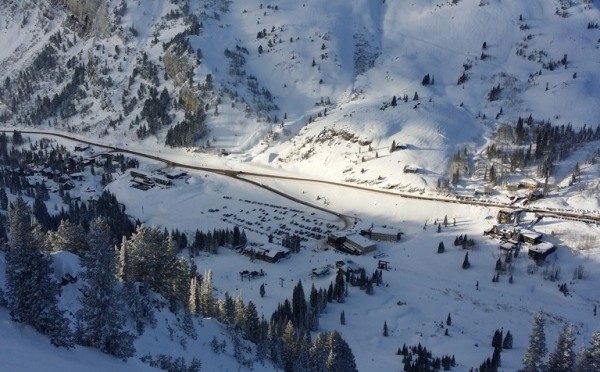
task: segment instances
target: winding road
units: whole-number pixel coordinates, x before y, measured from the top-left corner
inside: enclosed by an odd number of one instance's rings
[[[107,149],[113,152],[128,154],[165,163],[166,165],[185,169],[198,170],[236,179],[256,186],[295,202],[333,215],[340,219],[344,224],[344,230],[354,226],[355,217],[342,214],[319,205],[313,204],[281,191],[248,178],[253,177],[299,181],[349,188],[362,191],[396,196],[411,199],[491,207],[515,209],[524,209],[517,206],[487,201],[469,200],[457,198],[418,195],[382,189],[378,189],[340,182],[312,178],[289,176],[229,169],[214,167],[199,166],[177,162],[155,155],[139,151],[100,143],[66,134],[52,132],[18,129],[19,133],[26,134],[40,135],[57,137],[76,142]],[[573,210],[552,210],[529,206],[526,210],[542,216],[591,223],[600,223],[600,214],[586,214]],[[0,129],[0,132],[12,133],[15,129]]]

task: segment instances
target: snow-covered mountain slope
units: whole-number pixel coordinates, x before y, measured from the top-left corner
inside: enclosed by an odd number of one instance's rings
[[[167,131],[183,119],[184,113],[200,109],[206,112],[205,128],[196,132],[195,147],[230,153],[232,157],[318,174],[324,164],[330,178],[368,182],[388,176],[388,186],[431,187],[439,177],[448,177],[450,155],[466,147],[478,152],[500,123],[514,124],[519,116],[551,121],[553,125],[596,126],[600,105],[597,100],[600,33],[596,27],[600,13],[597,3],[586,1],[533,1],[513,3],[485,0],[393,2],[364,0],[351,2],[289,1],[268,4],[257,1],[191,1],[169,2],[107,1],[64,2],[61,6],[41,0],[7,4],[2,9],[0,68],[2,83],[0,110],[5,124],[38,126],[93,134],[111,142],[139,142],[144,146],[164,144]],[[427,170],[418,176],[399,176],[405,164]],[[387,156],[392,141],[408,145],[409,150]],[[167,90],[166,104],[151,99],[153,85],[157,94]],[[169,114],[160,116],[149,108],[155,106]],[[490,101],[490,91],[498,86],[501,91]],[[78,77],[72,80],[75,66],[83,66]],[[432,81],[427,85],[422,84],[427,73]],[[393,96],[398,98],[397,107],[390,106]]]

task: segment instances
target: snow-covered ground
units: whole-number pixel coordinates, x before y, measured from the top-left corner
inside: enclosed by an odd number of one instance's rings
[[[554,125],[597,126],[600,107],[599,31],[585,26],[600,19],[597,1],[543,1],[509,2],[476,0],[404,2],[361,0],[351,2],[279,1],[277,10],[257,0],[229,3],[229,11],[212,15],[220,2],[191,2],[192,10],[204,16],[202,35],[190,37],[191,46],[202,51],[202,63],[194,69],[194,83],[202,83],[210,73],[218,91],[206,97],[208,133],[209,149],[171,149],[163,146],[166,130],[139,142],[132,124],[140,106],[113,128],[105,123],[123,113],[120,102],[139,53],[143,49],[160,70],[160,87],[179,92],[171,80],[163,80],[162,45],[185,27],[179,19],[159,27],[160,19],[177,7],[171,3],[127,1],[128,9],[122,20],[125,35],[76,41],[62,58],[80,55],[106,63],[114,85],[106,92],[90,81],[92,94],[76,104],[90,108],[55,125],[48,119],[37,127],[159,156],[185,164],[349,183],[437,197],[436,180],[448,177],[451,158],[458,151],[467,149],[473,161],[481,158],[500,124],[514,124],[519,116],[551,121]],[[372,274],[379,258],[390,262],[390,271],[383,271],[383,284],[370,296],[352,286],[345,304],[330,304],[320,320],[321,331],[339,330],[353,349],[359,370],[400,370],[402,358],[394,354],[399,346],[421,343],[436,355],[455,354],[459,370],[468,370],[492,355],[491,341],[494,330],[502,327],[514,334],[514,349],[502,353],[503,370],[517,370],[528,339],[533,313],[541,307],[546,315],[549,350],[565,320],[575,325],[578,346],[584,345],[600,324],[591,312],[600,301],[594,284],[600,275],[600,231],[597,225],[545,218],[533,227],[559,248],[548,264],[561,268],[558,282],[543,280],[543,267],[534,272],[525,251],[513,263],[513,284],[505,274],[492,284],[499,243],[481,236],[495,221],[498,208],[408,199],[398,196],[305,181],[247,177],[306,202],[355,219],[357,229],[386,225],[405,232],[400,243],[377,243],[376,253],[353,258],[327,248],[323,238],[306,237],[301,252],[275,264],[253,261],[223,247],[218,254],[195,258],[200,272],[211,268],[217,293],[240,293],[268,318],[282,299],[291,297],[293,285],[301,279],[305,289],[328,286],[333,276],[312,279],[310,270],[350,258]],[[247,183],[211,173],[192,171],[169,189],[153,188],[147,191],[131,188],[129,174],[120,175],[108,187],[126,207],[129,214],[147,224],[188,232],[241,226],[252,242],[265,243],[270,232],[307,232],[314,227],[344,228],[344,222],[331,214],[299,204]],[[42,368],[96,370],[135,370],[149,368],[134,358],[125,364],[84,347],[69,351],[57,349],[26,327],[14,324],[5,310],[0,310],[1,331],[0,358],[10,370],[33,370]],[[35,2],[24,2],[0,18],[0,76],[13,78],[61,25],[61,10],[44,13]],[[556,164],[547,197],[532,204],[536,207],[571,210],[597,215],[600,208],[599,165],[590,161],[598,151],[598,142],[585,144]],[[135,342],[139,356],[161,352],[202,359],[204,370],[238,370],[233,357],[213,354],[207,344],[213,336],[227,338],[214,320],[204,320],[198,341],[190,341],[187,350],[168,340],[167,320]],[[224,49],[235,50],[237,45],[248,49],[244,69],[275,97],[277,119],[269,123],[245,112],[246,103],[254,102],[243,80],[229,74]],[[461,269],[465,252],[451,243],[461,233],[475,239],[478,247],[469,252],[471,269]],[[73,193],[85,198],[101,192],[97,177],[86,176]],[[461,180],[456,190],[470,195],[485,182],[475,175]],[[35,86],[38,93],[51,95],[65,84],[52,79]],[[265,278],[240,282],[238,271],[264,269]],[[497,186],[491,195],[479,198],[507,204],[509,193]],[[68,310],[75,306],[76,286],[68,287],[62,303]],[[504,88],[498,100],[488,101],[488,92],[499,83]],[[542,63],[559,61],[568,55],[568,64],[549,71]],[[587,279],[572,281],[573,270],[583,264]],[[581,166],[580,180],[569,186],[574,164]],[[154,170],[165,166],[141,159],[141,169]],[[60,199],[54,193],[47,205],[50,211],[59,209]],[[518,170],[513,180],[531,177],[535,169]],[[447,216],[452,223],[438,232],[434,223]],[[447,337],[442,326],[449,312],[453,318]],[[389,152],[392,141],[407,145],[405,150]],[[420,80],[429,73],[436,83],[424,87]],[[406,164],[420,168],[416,175],[402,172]],[[557,290],[561,283],[568,283],[569,297]],[[390,337],[381,337],[384,320],[389,325]],[[467,64],[467,82],[456,84]],[[436,254],[440,240],[446,245],[446,253]],[[264,283],[267,295],[261,299],[257,288]],[[340,312],[345,311],[347,325],[339,325]],[[130,89],[134,96],[140,85],[137,79]],[[223,93],[223,87],[235,91],[238,97]],[[9,110],[6,102],[0,102],[0,113]],[[524,226],[536,218],[527,213]],[[398,97],[398,106],[391,107],[392,96]],[[256,38],[263,27],[269,36]],[[122,58],[112,55],[118,45]],[[225,149],[229,156],[214,155]]]

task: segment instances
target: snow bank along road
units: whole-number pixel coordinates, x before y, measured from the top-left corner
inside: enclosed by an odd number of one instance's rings
[[[439,197],[396,192],[389,190],[378,189],[345,183],[311,178],[243,171],[214,167],[197,166],[173,161],[166,158],[136,150],[132,150],[91,141],[62,133],[16,129],[22,133],[58,137],[68,140],[108,149],[114,152],[129,154],[161,162],[171,166],[208,172],[232,178],[255,185],[297,203],[332,214],[344,222],[344,230],[354,225],[354,216],[348,216],[318,205],[312,204],[281,191],[250,179],[244,176],[309,182],[340,187],[345,187],[370,192],[392,195],[400,197],[421,200],[504,208],[522,209],[516,206],[488,201],[467,200],[456,198]],[[546,217],[551,217],[591,223],[600,223],[600,214],[583,213],[575,210],[549,210],[529,206],[526,211],[537,213]],[[12,133],[14,129],[0,129],[0,132]]]

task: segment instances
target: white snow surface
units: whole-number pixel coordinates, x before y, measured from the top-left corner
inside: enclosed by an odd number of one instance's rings
[[[459,150],[467,148],[475,155],[483,152],[499,123],[515,123],[517,116],[551,120],[555,124],[572,123],[576,128],[598,124],[600,82],[598,30],[586,30],[586,23],[600,19],[599,2],[570,1],[569,17],[554,15],[564,2],[535,0],[518,2],[463,0],[454,5],[449,1],[279,1],[277,12],[254,0],[230,2],[230,12],[204,20],[203,35],[191,38],[192,46],[203,49],[203,62],[195,71],[195,81],[203,81],[210,72],[216,84],[231,86],[223,50],[239,44],[249,48],[246,69],[276,96],[279,122],[287,114],[283,127],[244,115],[244,104],[224,96],[217,115],[209,115],[210,140],[214,150],[226,149],[232,155],[219,157],[212,152],[164,148],[163,134],[138,142],[128,120],[101,138],[102,120],[117,117],[120,94],[105,98],[114,104],[102,107],[96,100],[87,116],[71,118],[53,129],[46,122],[36,129],[64,132],[69,125],[73,135],[160,156],[182,163],[359,184],[368,187],[436,196],[435,180],[448,176],[449,159]],[[275,264],[254,261],[222,247],[217,255],[204,255],[195,259],[200,272],[210,268],[218,295],[240,293],[268,318],[279,302],[291,297],[293,285],[300,279],[308,295],[309,286],[327,287],[334,276],[312,279],[310,270],[350,258],[372,273],[379,258],[390,262],[391,270],[383,272],[383,282],[371,296],[351,286],[345,304],[330,304],[320,319],[321,331],[339,330],[352,348],[359,370],[393,371],[402,368],[398,347],[420,343],[436,355],[455,354],[458,372],[477,366],[492,354],[491,340],[495,329],[511,330],[515,348],[502,353],[502,370],[517,370],[529,338],[534,311],[545,311],[548,348],[552,350],[560,329],[567,320],[575,326],[578,347],[586,344],[600,324],[591,309],[600,302],[595,284],[600,276],[600,228],[593,224],[545,218],[533,227],[558,248],[545,267],[535,269],[524,251],[513,263],[513,285],[503,273],[499,283],[492,283],[499,242],[481,236],[494,223],[498,208],[408,199],[393,195],[305,181],[247,177],[285,193],[357,220],[356,228],[386,225],[405,233],[398,243],[377,242],[376,253],[352,258],[328,248],[323,240],[308,239],[300,253]],[[240,225],[252,242],[266,242],[269,232],[294,222],[317,226],[329,223],[343,229],[344,223],[331,214],[302,205],[246,183],[210,173],[189,170],[189,176],[167,189],[154,188],[144,191],[131,188],[128,174],[119,175],[108,187],[126,207],[129,214],[147,224],[191,233]],[[198,341],[188,339],[187,349],[169,338],[167,325],[176,321],[170,313],[158,313],[159,325],[136,340],[137,355],[125,363],[88,348],[57,349],[30,328],[13,322],[5,309],[0,309],[0,359],[2,367],[12,371],[46,370],[125,371],[150,369],[137,358],[149,353],[201,358],[203,371],[239,370],[231,352],[216,356],[207,345],[214,335],[231,343],[223,328],[212,319],[198,324]],[[596,142],[581,147],[556,165],[549,197],[535,202],[536,207],[599,214],[599,165],[584,162],[599,149]],[[40,16],[34,2],[26,2],[9,17],[0,17],[0,74],[3,79],[15,71],[14,61],[25,64],[53,30],[60,28],[59,15],[52,21]],[[156,21],[173,8],[168,2],[128,1],[128,11],[123,19],[125,29],[133,24],[139,35],[126,43],[116,36],[102,41],[110,51],[116,45],[144,49],[155,62],[163,47],[150,44]],[[546,49],[548,60],[559,60],[567,53],[570,66],[550,71],[515,54],[525,37],[528,52]],[[373,66],[358,74],[354,69],[354,52],[357,40],[366,40]],[[53,257],[56,276],[80,270],[75,256],[64,252]],[[478,247],[468,253],[472,268],[461,269],[465,252],[451,243],[461,233],[475,239]],[[64,286],[60,305],[71,314],[79,307],[77,284]],[[269,49],[255,34],[264,27],[269,31],[274,25],[282,42]],[[99,193],[98,178],[89,176],[76,189],[83,198]],[[135,62],[123,61],[124,74],[114,73],[115,85],[124,87]],[[268,275],[253,281],[240,281],[239,270],[263,270]],[[499,82],[505,87],[501,99],[490,103],[485,96]],[[561,275],[557,282],[543,280],[543,270],[559,266]],[[336,136],[320,141],[318,135],[330,131],[355,135],[356,142]],[[582,168],[581,182],[569,186],[570,174],[576,161]],[[465,63],[473,64],[464,87],[456,84]],[[498,188],[486,199],[506,204],[506,193]],[[483,183],[475,178],[462,181],[459,188],[469,191]],[[183,28],[175,24],[160,33],[160,43]],[[409,145],[407,150],[388,153],[392,140]],[[585,268],[585,280],[572,280],[572,273],[579,264]],[[79,42],[70,53],[87,52],[93,42]],[[152,171],[164,164],[141,159],[141,167]],[[420,80],[426,72],[434,76],[435,84],[424,88]],[[403,174],[404,165],[417,165],[421,171],[416,174]],[[453,316],[448,337],[438,324]],[[451,224],[438,233],[435,224],[447,216]],[[571,294],[565,297],[556,286],[567,282]],[[20,21],[27,11],[32,27],[21,27]],[[47,209],[62,203],[53,193]],[[391,336],[382,337],[383,321],[387,322]],[[480,60],[484,40],[490,57]],[[440,240],[445,243],[446,253],[436,254]],[[331,105],[318,106],[321,97],[330,98]],[[266,297],[260,298],[258,288],[266,283]],[[256,364],[255,370],[273,370],[272,366]],[[398,107],[384,107],[397,95]],[[339,314],[345,311],[346,325],[339,325]],[[522,225],[536,220],[529,212]],[[258,56],[256,50],[260,44],[268,51]],[[161,81],[162,85],[172,89],[172,82]],[[203,5],[192,1],[195,12]],[[493,120],[501,107],[504,115]],[[327,116],[316,117],[327,107]],[[529,78],[540,69],[543,75]],[[421,99],[412,102],[415,91]]]

